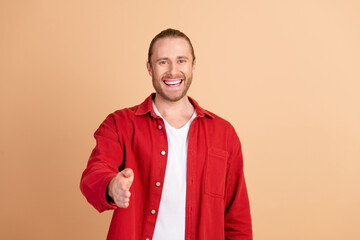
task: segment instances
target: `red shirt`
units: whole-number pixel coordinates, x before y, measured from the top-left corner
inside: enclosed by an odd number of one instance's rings
[[[166,167],[168,146],[166,132],[163,119],[155,114],[152,104],[153,93],[140,105],[116,111],[107,117],[94,134],[97,143],[90,157],[87,167],[83,173],[80,185],[81,190],[87,199],[99,212],[115,209],[107,238],[109,240],[141,240],[152,239],[159,207]],[[185,240],[220,240],[227,239],[252,240],[252,230],[249,203],[243,171],[243,162],[240,142],[233,127],[226,121],[212,113],[201,108],[195,100],[188,98],[196,109],[197,115],[190,126],[188,138],[186,210]],[[128,208],[118,208],[113,204],[107,202],[106,195],[107,186],[113,177],[123,168],[131,168],[134,172],[134,181],[131,187],[130,204]]]

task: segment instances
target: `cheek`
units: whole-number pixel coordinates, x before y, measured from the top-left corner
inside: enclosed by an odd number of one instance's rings
[[[185,67],[184,65],[183,72],[187,74],[191,74],[193,69],[192,70],[192,66],[190,65],[186,65]]]
[[[159,77],[163,76],[166,72],[167,74],[167,70],[166,68],[163,68],[159,69],[154,69],[153,74],[154,77]]]

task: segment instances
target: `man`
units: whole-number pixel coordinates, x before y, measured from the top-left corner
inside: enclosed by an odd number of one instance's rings
[[[117,111],[109,115],[94,134],[97,142],[82,177],[80,188],[87,199],[99,212],[115,209],[108,234],[108,239],[135,240],[212,240],[233,239],[252,240],[252,229],[248,198],[243,172],[243,162],[240,142],[233,127],[226,121],[199,106],[195,100],[186,95],[191,83],[196,62],[193,47],[189,38],[182,32],[172,29],[167,29],[158,34],[152,41],[149,48],[147,68],[156,92],[148,97],[142,104]]]

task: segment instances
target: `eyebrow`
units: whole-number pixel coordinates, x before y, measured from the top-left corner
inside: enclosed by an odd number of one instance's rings
[[[168,60],[170,58],[162,57],[164,58],[160,58],[156,59],[156,62],[164,60]]]
[[[166,57],[162,57],[157,59],[156,58],[156,62],[164,60],[168,60],[170,59]],[[178,56],[177,59],[190,59],[188,57],[184,56]]]

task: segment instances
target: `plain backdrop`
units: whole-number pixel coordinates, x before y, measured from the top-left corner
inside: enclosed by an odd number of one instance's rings
[[[230,121],[234,126],[242,142],[246,175],[253,219],[254,239],[261,240],[360,240],[360,71],[360,2],[356,0],[229,0],[220,1],[204,0],[163,1],[84,0],[0,0],[0,239],[57,240],[70,239],[105,240],[112,212],[100,214],[88,203],[79,190],[79,181],[95,142],[92,136],[99,125],[110,112],[141,103],[153,90],[145,65],[149,42],[161,30],[170,27],[184,31],[192,40],[197,58],[197,66],[189,93],[204,107]]]

